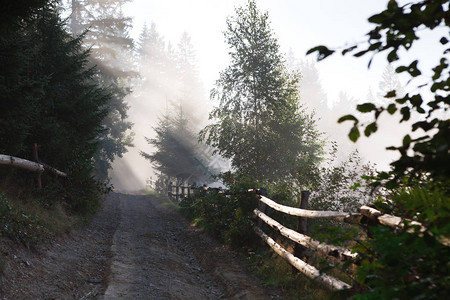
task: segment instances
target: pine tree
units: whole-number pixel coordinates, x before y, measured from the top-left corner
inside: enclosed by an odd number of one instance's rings
[[[96,157],[96,174],[98,178],[105,179],[112,162],[116,156],[122,156],[132,144],[133,137],[129,132],[133,124],[127,120],[129,107],[124,98],[131,92],[129,79],[138,74],[134,71],[133,62],[129,59],[134,48],[133,41],[128,35],[128,30],[131,25],[131,18],[123,16],[122,5],[130,0],[121,1],[117,0],[71,0],[71,6],[72,12],[70,26],[72,32],[75,36],[84,32],[83,43],[91,49],[90,64],[97,67],[98,71],[95,77],[98,83],[110,91],[109,113],[103,123],[105,130],[103,134],[99,139],[100,147]]]
[[[81,37],[74,38],[66,32],[64,23],[52,8],[45,7],[35,12],[33,17],[25,21],[22,28],[7,38],[1,38],[0,47],[0,59],[4,68],[0,68],[0,101],[2,108],[0,112],[0,152],[33,160],[31,148],[35,143],[40,145],[39,158],[46,163],[69,174],[70,181],[65,183],[63,189],[57,189],[62,185],[51,176],[43,176],[44,182],[53,182],[52,191],[43,192],[44,201],[51,203],[48,199],[56,196],[55,201],[67,200],[71,207],[79,211],[91,211],[98,204],[100,184],[92,178],[93,158],[98,148],[98,139],[103,133],[102,121],[109,111],[106,105],[110,99],[110,94],[98,86],[94,79],[96,70],[87,67],[89,52],[81,48]],[[20,177],[26,180],[31,177],[27,172]]]
[[[156,137],[152,139],[146,138],[147,142],[155,147],[155,153],[149,154],[141,151],[141,155],[152,162],[154,169],[170,177],[176,178],[179,181],[186,181],[184,180],[196,181],[208,179],[209,175],[209,168],[203,164],[199,157],[198,151],[196,134],[189,126],[189,121],[183,113],[180,105],[176,115],[172,117],[167,114],[160,119],[158,125],[153,128],[156,133]]]

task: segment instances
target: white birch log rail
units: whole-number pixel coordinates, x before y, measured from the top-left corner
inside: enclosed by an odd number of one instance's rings
[[[4,165],[8,165],[19,168],[31,171],[40,172],[48,171],[62,177],[67,177],[67,174],[56,169],[45,164],[35,162],[20,158],[7,155],[0,154],[0,164]]]
[[[352,223],[359,223],[361,218],[361,214],[357,213],[339,212],[333,211],[319,211],[303,209],[286,206],[279,204],[272,200],[262,195],[258,195],[260,201],[264,203],[270,207],[280,212],[290,215],[308,218],[323,218],[332,219],[343,222]]]
[[[335,257],[339,259],[355,259],[359,254],[350,252],[352,251],[346,248],[332,245],[325,244],[313,239],[306,235],[302,234],[284,226],[275,220],[271,218],[256,208],[253,213],[267,224],[273,228],[277,230],[284,236],[295,242],[300,244],[312,250],[317,251],[317,253],[323,256],[330,256]]]
[[[258,227],[254,227],[255,232],[279,255],[289,262],[293,266],[308,277],[320,283],[327,288],[333,290],[342,290],[351,288],[350,285],[340,280],[325,274],[321,274],[319,270],[303,261],[287,251],[266,234],[260,229]]]
[[[426,230],[424,226],[420,223],[419,222],[405,219],[403,219],[400,217],[387,214],[382,214],[381,212],[374,208],[367,206],[361,206],[360,209],[361,214],[366,217],[373,220],[378,220],[379,223],[383,225],[395,228],[403,228],[404,226],[403,220],[404,221],[408,221],[410,225],[420,226],[420,231],[422,232]]]
[[[404,220],[408,223],[413,226],[419,226],[419,231],[423,233],[427,230],[421,223],[413,220],[405,219],[400,218],[402,217],[395,216],[388,214],[384,214],[376,209],[368,206],[362,206],[360,209],[361,214],[366,217],[370,219],[378,221],[380,224],[394,228],[399,229],[403,229],[405,226]],[[450,247],[450,237],[442,236],[437,236],[436,239],[443,245]],[[415,230],[412,228],[408,228],[407,232],[411,233]]]

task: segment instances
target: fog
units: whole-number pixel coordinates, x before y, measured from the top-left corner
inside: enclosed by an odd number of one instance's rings
[[[233,14],[233,8],[245,1],[152,1],[134,0],[123,7],[124,14],[133,18],[133,26],[128,33],[135,40],[134,67],[140,76],[132,82],[132,93],[127,97],[130,121],[134,123],[134,146],[121,158],[117,158],[110,174],[112,182],[117,189],[135,190],[143,187],[149,178],[155,179],[157,175],[150,162],[141,156],[139,152],[151,153],[155,150],[144,138],[155,138],[154,127],[160,118],[181,108],[183,112],[191,121],[189,125],[195,133],[207,124],[208,114],[214,104],[209,98],[209,93],[220,73],[228,64],[227,49],[223,36],[227,16]],[[323,132],[328,141],[336,141],[339,147],[338,157],[344,161],[353,150],[358,150],[364,162],[374,163],[379,170],[388,170],[390,162],[398,157],[395,152],[384,150],[389,146],[398,146],[409,125],[405,122],[398,125],[399,116],[381,116],[378,131],[369,138],[362,137],[357,143],[352,143],[347,137],[351,123],[337,125],[337,118],[354,112],[357,104],[369,101],[383,102],[383,93],[389,90],[386,86],[388,80],[400,94],[407,91],[407,85],[392,72],[392,66],[387,66],[384,57],[376,58],[368,70],[367,59],[357,59],[349,57],[335,57],[317,64],[312,56],[305,57],[306,50],[319,44],[339,46],[364,39],[364,35],[369,29],[367,18],[385,6],[386,1],[350,1],[344,6],[331,1],[318,1],[313,3],[302,1],[261,1],[257,2],[261,10],[267,10],[275,33],[290,69],[294,71],[299,71],[302,77],[300,84],[301,101],[308,112],[315,114],[319,130]],[[208,164],[224,172],[231,167],[227,161],[212,155],[212,148],[204,152]],[[153,40],[149,49],[142,40],[142,34],[146,29]],[[180,64],[185,66],[185,73],[180,74]],[[364,120],[370,120],[372,116],[359,116]],[[427,47],[419,51],[431,51]]]

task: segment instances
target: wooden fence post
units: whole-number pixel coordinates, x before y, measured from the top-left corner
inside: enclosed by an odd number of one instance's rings
[[[178,181],[177,179],[176,188],[176,194],[175,198],[178,203],[179,200],[179,186]]]
[[[297,243],[296,243],[294,247],[294,256],[295,256],[303,260],[307,259],[306,258],[305,251],[306,249],[307,248]],[[302,217],[298,217],[297,232],[307,235],[307,218]],[[310,193],[309,191],[301,191],[301,196],[299,206],[299,208],[304,209],[308,209],[308,204]]]
[[[38,152],[38,147],[39,147],[37,143],[34,143],[33,146],[33,160],[37,163],[39,163]],[[38,189],[41,189],[42,187],[41,172],[37,172],[37,178],[36,176],[37,182]]]
[[[260,201],[259,202],[259,210],[265,214],[267,214],[268,206],[264,203]],[[258,194],[263,196],[267,196],[267,190],[264,188],[260,188]],[[262,227],[263,222],[259,217],[258,220],[257,226],[260,228]],[[256,195],[255,195],[255,196],[259,197]]]
[[[188,184],[188,198],[190,198],[191,194],[191,190],[193,187],[193,185],[189,186]]]
[[[172,189],[173,191],[172,186],[172,182],[170,181],[168,181],[167,190],[168,197],[172,200],[173,200],[172,197]]]

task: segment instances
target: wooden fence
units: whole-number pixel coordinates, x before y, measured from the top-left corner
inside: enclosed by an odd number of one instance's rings
[[[358,257],[358,253],[354,253],[349,249],[320,242],[306,235],[306,220],[319,218],[326,219],[330,219],[351,224],[371,224],[375,225],[379,224],[398,229],[403,228],[405,220],[399,217],[387,214],[383,214],[379,211],[373,208],[367,206],[363,206],[359,209],[359,213],[352,213],[332,211],[319,211],[307,209],[309,198],[309,191],[301,191],[301,200],[298,208],[282,205],[270,199],[259,190],[248,190],[249,193],[254,193],[260,203],[259,208],[255,208],[253,212],[255,216],[258,220],[255,224],[254,229],[255,233],[263,239],[275,252],[286,260],[295,268],[310,278],[320,283],[325,287],[331,290],[343,290],[351,288],[350,284],[336,278],[320,272],[318,269],[302,260],[304,256],[304,249],[309,249],[321,257],[337,259],[342,261],[354,259]],[[209,191],[228,194],[228,192],[221,189],[213,188],[182,185],[175,185],[169,184],[168,191],[169,197],[174,200],[179,201],[184,197],[190,196],[194,190],[199,190],[205,193]],[[292,254],[261,229],[263,222],[280,233],[280,234],[296,243]],[[298,217],[298,225],[296,230],[286,227],[269,216],[267,212],[268,207],[272,209],[285,214]],[[419,226],[422,230],[426,229],[419,222],[408,220],[409,224]],[[441,241],[443,244],[450,245],[450,241]]]
[[[8,155],[0,154],[0,165],[6,165],[31,171],[37,172],[37,177],[36,177],[38,188],[42,188],[41,175],[42,172],[49,172],[61,177],[67,177],[67,174],[39,161],[37,154],[37,145],[35,145],[33,155],[36,161],[31,161],[24,159]]]
[[[211,191],[213,191],[217,193],[224,193],[227,191],[220,189],[222,188],[215,188],[207,187],[205,184],[204,186],[188,185],[184,183],[174,185],[172,182],[168,182],[167,190],[167,194],[170,199],[177,202],[181,201],[183,198],[188,197],[196,191],[200,191],[205,193]]]
[[[349,249],[320,242],[306,235],[306,226],[301,226],[309,218],[317,218],[332,219],[341,222],[353,224],[364,224],[383,225],[398,229],[404,228],[405,220],[411,225],[419,226],[420,230],[425,230],[422,224],[416,221],[406,220],[396,216],[385,214],[371,207],[365,206],[360,207],[359,213],[351,213],[331,211],[317,211],[305,209],[308,203],[309,192],[302,192],[300,208],[286,206],[279,204],[263,195],[257,195],[260,202],[275,210],[290,215],[299,217],[297,232],[284,226],[271,218],[259,209],[254,210],[255,216],[277,231],[282,235],[296,243],[296,247],[299,245],[313,251],[320,256],[342,260],[354,259],[358,257],[358,253],[352,253]],[[331,290],[342,290],[351,288],[351,285],[336,278],[322,273],[314,267],[301,260],[302,252],[294,248],[294,254],[292,254],[277,243],[257,226],[253,229],[273,250],[285,259],[297,269],[308,277],[315,280]],[[440,240],[441,243],[448,245],[449,241]]]

